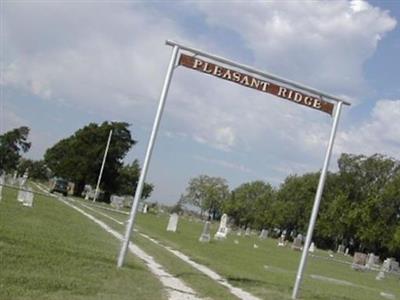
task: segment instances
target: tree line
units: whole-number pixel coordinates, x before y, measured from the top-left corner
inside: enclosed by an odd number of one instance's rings
[[[75,184],[74,194],[81,195],[85,185],[90,184],[93,188],[96,184],[102,162],[106,144],[110,130],[113,131],[100,188],[106,193],[105,201],[108,201],[110,194],[133,195],[140,175],[140,168],[139,161],[135,160],[127,165],[123,160],[128,152],[136,143],[131,134],[128,123],[122,122],[105,122],[101,124],[91,123],[78,130],[70,136],[59,141],[45,152],[43,160],[32,160],[23,158],[22,154],[27,152],[31,146],[28,137],[30,129],[25,126],[11,130],[0,136],[0,172],[10,173],[16,171],[20,176],[28,169],[30,179],[46,180],[52,177],[61,177]],[[149,197],[153,189],[153,185],[146,183],[143,192],[143,198]]]
[[[352,251],[367,251],[386,256],[394,256],[400,259],[400,162],[392,158],[377,154],[368,157],[363,155],[342,154],[338,160],[338,171],[328,173],[313,239],[319,247],[334,249],[340,244],[344,244]],[[230,191],[226,179],[202,175],[190,180],[185,193],[179,201],[179,205],[188,204],[198,207],[202,212],[207,212],[211,219],[217,217],[226,212],[235,226],[242,227],[250,227],[254,229],[276,229],[305,234],[312,208],[320,174],[318,171],[301,175],[289,175],[279,187],[274,187],[269,183],[261,181],[256,181],[245,183]]]

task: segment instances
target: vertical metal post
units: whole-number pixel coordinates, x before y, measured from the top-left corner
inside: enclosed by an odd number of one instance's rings
[[[99,174],[97,183],[94,197],[93,202],[95,202],[98,196],[99,185],[100,185],[101,180],[105,163],[107,155],[109,148],[110,143],[112,134],[112,130],[111,128],[109,135],[105,151],[103,158],[102,165]]]
[[[160,97],[159,103],[152,130],[150,138],[148,144],[144,162],[142,170],[140,175],[128,221],[122,246],[119,255],[117,265],[118,267],[122,267],[126,254],[136,215],[138,204],[141,198],[143,188],[145,179],[147,174],[149,164],[151,157],[152,152],[159,126],[165,102],[167,96],[175,65],[177,56],[178,55],[179,47],[175,45],[173,48],[172,54],[168,68],[167,74],[164,83]]]
[[[316,194],[307,232],[306,239],[303,249],[300,263],[298,269],[295,283],[292,295],[292,299],[297,299],[305,267],[307,262],[308,252],[312,238],[313,233],[315,224],[319,209],[320,202],[324,187],[327,173],[332,152],[332,150],[336,133],[342,105],[342,102],[337,102],[336,109],[334,115],[333,123],[331,131],[330,136],[328,147],[326,153],[324,162],[320,177]]]

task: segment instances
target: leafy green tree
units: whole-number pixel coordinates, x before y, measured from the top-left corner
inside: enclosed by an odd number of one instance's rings
[[[224,212],[234,219],[235,225],[243,225],[261,229],[266,226],[270,226],[272,222],[270,214],[271,209],[275,196],[275,192],[273,188],[270,184],[259,181],[252,182],[243,184],[231,192],[231,196],[224,204]]]
[[[186,189],[186,193],[184,196],[185,202],[190,204],[201,209],[201,215],[204,212],[208,212],[212,219],[215,219],[221,212],[222,205],[226,200],[229,196],[229,188],[225,179],[218,177],[212,177],[205,175],[200,175],[200,176],[190,179],[188,186]]]
[[[28,140],[28,137],[30,129],[25,126],[21,126],[23,127],[16,128],[1,135],[0,136],[0,171],[9,172],[16,169],[18,165],[19,161],[21,157],[21,153],[27,152],[30,148],[31,144]]]
[[[108,136],[111,129],[113,130],[111,141],[102,178],[101,188],[108,193],[113,193],[117,191],[118,187],[118,177],[119,171],[123,164],[122,160],[130,149],[136,142],[132,139],[131,134],[128,128],[129,124],[124,122],[104,122],[100,125],[92,123],[78,130],[71,136],[60,141],[46,151],[44,158],[47,165],[56,176],[60,176],[76,183],[75,193],[80,195],[85,184],[95,185],[102,162]]]
[[[24,171],[28,171],[29,177],[30,178],[38,180],[48,180],[49,178],[49,171],[44,161],[42,160],[37,161],[33,160],[27,159],[22,158],[19,163],[17,169],[18,174],[21,176],[26,172]]]
[[[124,165],[119,171],[117,181],[117,193],[121,195],[134,195],[136,190],[141,171],[138,160],[134,160],[131,165]],[[142,195],[142,199],[145,199],[149,197],[154,188],[152,184],[145,183],[143,189]]]
[[[301,176],[295,175],[288,176],[280,187],[277,196],[278,204],[275,204],[273,208],[279,211],[274,214],[276,218],[275,222],[278,227],[290,230],[294,230],[305,232],[307,229],[308,222],[313,204],[319,177],[319,173],[309,173]]]

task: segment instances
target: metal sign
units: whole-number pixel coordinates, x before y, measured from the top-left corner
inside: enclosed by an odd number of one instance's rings
[[[334,105],[331,103],[323,100],[318,97],[307,95],[299,91],[283,86],[278,85],[268,81],[248,75],[232,69],[226,68],[216,64],[191,56],[184,54],[180,54],[179,65],[227,80],[251,88],[267,93],[272,94],[281,98],[300,104],[307,106],[311,108],[325,112],[332,115]]]

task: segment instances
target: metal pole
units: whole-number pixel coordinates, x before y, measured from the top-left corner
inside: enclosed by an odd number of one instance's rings
[[[95,202],[97,198],[98,194],[99,187],[101,180],[104,167],[107,155],[109,148],[110,143],[112,134],[112,130],[111,128],[109,135],[105,151],[103,158],[102,165],[99,174],[97,183],[94,197],[93,202]]]
[[[337,102],[336,108],[328,146],[323,166],[320,177],[312,211],[307,232],[306,239],[303,249],[300,263],[298,269],[295,283],[292,295],[292,299],[297,299],[305,267],[307,262],[308,252],[312,238],[313,233],[315,224],[319,209],[320,202],[324,187],[327,173],[328,169],[337,128],[342,106],[342,102]]]
[[[153,126],[146,153],[142,171],[141,172],[136,190],[130,214],[129,220],[127,225],[123,242],[118,259],[117,267],[122,267],[126,254],[135,219],[136,214],[139,201],[141,198],[143,188],[153,148],[158,130],[165,102],[167,96],[175,65],[179,49],[180,48],[174,45],[167,73],[161,93],[158,107]]]

